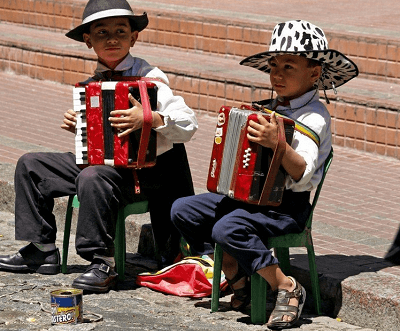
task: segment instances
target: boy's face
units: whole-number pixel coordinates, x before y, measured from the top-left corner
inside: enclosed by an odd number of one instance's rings
[[[110,18],[101,19],[92,23],[90,27],[90,34],[84,33],[83,36],[85,42],[89,48],[93,48],[98,57],[100,62],[104,64],[111,69],[114,69],[125,57],[138,38],[138,31],[131,31],[129,19],[125,17],[112,17]]]
[[[269,62],[271,68],[270,79],[272,86],[278,95],[288,101],[299,97],[313,88],[313,84],[317,81],[321,73],[321,66],[309,66],[309,61],[304,57],[293,55],[281,55],[271,59]]]

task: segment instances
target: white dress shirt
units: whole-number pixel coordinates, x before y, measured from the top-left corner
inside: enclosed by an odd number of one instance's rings
[[[297,131],[294,132],[292,144],[291,145],[296,152],[303,157],[306,163],[306,168],[301,179],[297,182],[287,175],[286,188],[295,192],[310,191],[317,187],[322,177],[324,162],[329,154],[332,146],[331,135],[331,116],[323,103],[319,101],[319,94],[313,90],[296,99],[290,100],[290,106],[277,106],[276,111],[300,122],[313,130],[320,137],[320,146],[319,148],[313,140]],[[278,102],[275,98],[272,103],[271,108]]]

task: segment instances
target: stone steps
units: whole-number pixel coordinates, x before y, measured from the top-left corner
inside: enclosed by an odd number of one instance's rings
[[[236,105],[270,97],[270,86],[268,76],[254,69],[240,66],[239,61],[244,57],[267,49],[265,42],[269,40],[274,23],[262,21],[261,16],[224,16],[221,11],[212,15],[188,6],[178,8],[184,12],[173,11],[168,7],[150,1],[146,6],[140,2],[135,7],[136,12],[148,11],[150,19],[149,27],[140,34],[139,41],[132,50],[133,54],[147,59],[150,63],[159,67],[168,74],[173,90],[184,97],[189,106],[196,110],[215,114],[222,105]],[[359,66],[360,76],[337,90],[339,95],[328,94],[331,101],[328,108],[332,116],[333,142],[338,145],[388,156],[400,159],[400,135],[397,130],[400,125],[398,112],[400,101],[399,93],[400,63],[399,39],[389,35],[383,37],[358,33],[325,29],[331,48],[336,48],[352,58]],[[66,38],[63,33],[79,23],[86,0],[65,1],[21,0],[17,1],[4,1],[0,6],[0,68],[39,79],[45,79],[72,85],[87,78],[93,71],[96,59],[94,53],[83,45]]]
[[[171,47],[190,52],[197,52],[221,55],[225,57],[235,56],[242,58],[265,50],[273,28],[276,22],[265,22],[265,15],[253,15],[249,17],[244,14],[234,17],[230,16],[224,17],[222,12],[218,12],[218,16],[214,16],[207,12],[196,10],[189,6],[179,8],[186,11],[178,13],[164,8],[155,2],[151,1],[145,4],[133,4],[135,11],[139,13],[145,11],[149,14],[150,22],[149,27],[140,34],[140,41],[147,44]],[[398,83],[400,78],[400,40],[397,36],[389,35],[385,36],[372,34],[361,30],[348,32],[333,26],[332,29],[324,29],[329,42],[330,48],[337,49],[349,56],[358,64],[361,75],[373,79]],[[65,32],[80,23],[86,0],[24,0],[14,1],[8,0],[0,4],[0,21],[14,23],[37,28]]]

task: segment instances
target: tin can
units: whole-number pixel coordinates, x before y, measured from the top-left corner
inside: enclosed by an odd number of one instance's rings
[[[51,292],[51,300],[52,322],[53,325],[62,324],[75,324],[83,322],[83,314],[82,310],[83,298],[83,291],[76,289],[59,289]]]

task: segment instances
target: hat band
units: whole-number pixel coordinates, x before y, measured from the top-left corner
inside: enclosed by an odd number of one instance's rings
[[[129,10],[123,9],[109,9],[111,10],[107,10],[95,13],[87,17],[82,21],[82,25],[96,20],[108,17],[123,16],[134,16],[133,12]]]

